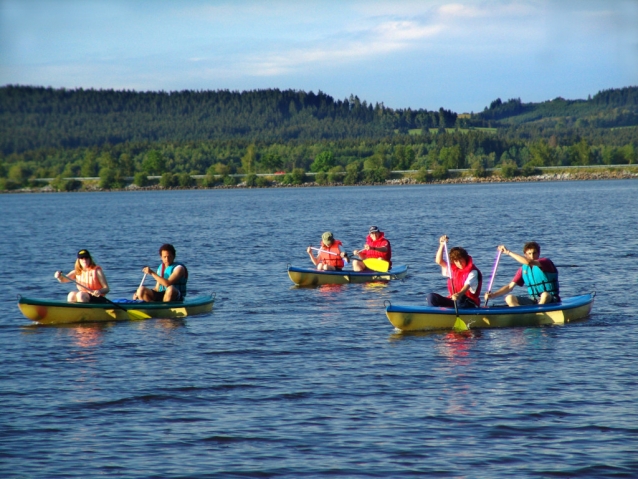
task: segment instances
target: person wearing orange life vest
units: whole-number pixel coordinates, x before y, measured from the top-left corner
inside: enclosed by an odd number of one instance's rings
[[[392,255],[390,242],[385,237],[383,232],[376,226],[371,226],[369,229],[369,234],[366,239],[366,243],[362,250],[354,250],[354,254],[359,256],[363,260],[370,258],[379,258],[388,262],[390,269],[392,265],[391,256]],[[353,259],[352,263],[354,271],[360,272],[368,270],[363,261]]]
[[[110,290],[105,276],[101,267],[95,264],[88,250],[82,249],[77,254],[77,258],[75,264],[75,268],[65,276],[61,271],[56,271],[54,277],[63,284],[72,280],[78,283],[78,292],[73,291],[68,294],[67,301],[72,303],[76,302],[91,303],[107,303],[104,297]]]
[[[458,308],[475,308],[480,306],[480,296],[482,285],[482,275],[479,269],[475,266],[471,257],[464,248],[458,247],[452,248],[449,252],[449,259],[451,263],[449,266],[443,257],[445,245],[449,239],[445,235],[439,238],[439,247],[436,254],[435,261],[441,268],[442,275],[449,278],[448,267],[450,268],[451,275],[451,279],[448,279],[448,288],[449,294],[446,298],[436,293],[429,293],[427,296],[427,301],[430,306],[441,307],[453,307],[456,300]]]
[[[308,246],[307,251],[311,260],[318,270],[333,271],[341,271],[344,266],[344,258],[348,259],[346,253],[341,251],[340,247],[342,243],[341,241],[334,239],[333,233],[328,231],[322,234],[321,246],[316,257],[312,254],[312,247]]]

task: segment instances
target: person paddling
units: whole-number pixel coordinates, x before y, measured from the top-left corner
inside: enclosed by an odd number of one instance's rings
[[[376,226],[371,226],[369,229],[369,233],[366,239],[366,243],[362,250],[354,250],[354,254],[359,256],[361,260],[353,259],[352,263],[354,271],[360,272],[369,270],[368,269],[362,260],[370,258],[378,258],[387,262],[388,262],[388,269],[392,267],[391,257],[392,255],[390,242],[385,237],[384,233]]]
[[[144,274],[152,276],[157,282],[153,290],[142,286],[138,288],[137,292],[133,295],[133,299],[138,299],[147,302],[166,302],[183,300],[187,292],[188,271],[185,265],[175,261],[176,253],[175,248],[170,244],[165,244],[160,247],[159,252],[162,262],[155,273],[147,265],[141,270]]]
[[[318,250],[318,254],[315,258],[312,252],[313,249],[317,250],[318,249],[310,246],[306,250],[317,270],[332,271],[341,271],[344,266],[344,258],[347,262],[347,254],[340,249],[342,242],[335,239],[332,232],[327,231],[322,234],[321,246]]]
[[[524,257],[509,250],[503,245],[498,245],[498,250],[522,264],[509,284],[504,286],[492,293],[485,293],[485,300],[508,294],[505,298],[506,303],[512,307],[523,305],[546,304],[560,301],[558,275],[558,270],[552,261],[548,258],[540,258],[540,246],[536,241],[525,243],[523,249]],[[527,286],[528,296],[522,295],[513,295],[509,294],[517,286]]]
[[[446,298],[437,293],[429,293],[427,296],[427,301],[430,306],[452,308],[456,300],[458,308],[475,308],[480,306],[480,295],[482,284],[482,274],[479,269],[475,266],[471,257],[463,247],[454,247],[449,252],[450,266],[443,257],[444,250],[448,241],[448,237],[444,235],[439,238],[439,246],[435,258],[435,262],[441,267],[442,275],[448,277],[448,288],[449,294]]]
[[[88,250],[82,249],[77,254],[74,270],[65,275],[60,271],[55,272],[54,276],[60,283],[72,282],[76,282],[78,290],[77,292],[73,291],[68,294],[67,301],[73,303],[77,302],[88,303],[106,303],[104,296],[110,291],[107,280],[101,267],[95,264]]]

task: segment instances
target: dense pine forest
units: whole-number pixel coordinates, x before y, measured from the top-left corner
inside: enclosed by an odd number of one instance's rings
[[[74,177],[100,177],[103,187],[121,187],[132,176],[141,187],[150,175],[161,176],[166,186],[192,184],[191,175],[208,175],[203,184],[210,186],[220,182],[235,183],[234,173],[250,174],[254,183],[257,173],[287,172],[287,182],[299,182],[306,171],[318,172],[319,181],[378,182],[387,178],[392,170],[419,170],[443,177],[449,169],[472,168],[477,174],[491,167],[524,173],[543,166],[637,163],[638,157],[638,87],[604,90],[585,100],[556,99],[540,103],[523,103],[520,99],[494,100],[481,112],[457,113],[441,108],[437,110],[394,109],[360,100],[356,95],[339,101],[326,94],[291,90],[143,92],[104,90],[73,90],[20,86],[0,87],[0,189],[15,189],[32,183],[36,178],[56,177],[59,189],[79,188],[78,182],[63,179]]]

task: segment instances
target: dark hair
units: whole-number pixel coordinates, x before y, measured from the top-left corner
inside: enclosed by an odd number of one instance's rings
[[[523,251],[524,253],[529,250],[531,249],[535,250],[539,255],[540,253],[540,246],[537,242],[533,241],[524,244]]]
[[[460,247],[453,247],[449,252],[449,256],[451,261],[458,261],[462,259],[466,261],[466,263],[469,259],[469,256],[467,252],[464,248]]]
[[[170,244],[164,244],[160,247],[159,252],[160,257],[162,255],[162,251],[166,251],[168,252],[174,257],[176,256],[176,252],[174,247]]]

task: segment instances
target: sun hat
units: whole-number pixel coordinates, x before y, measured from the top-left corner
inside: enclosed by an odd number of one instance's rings
[[[322,234],[322,241],[325,243],[330,243],[334,241],[334,237],[332,232],[327,231]]]
[[[82,249],[77,253],[77,257],[78,259],[85,258],[91,258],[91,256],[88,250],[84,249]]]
[[[376,226],[371,226],[369,230],[369,232],[370,234],[375,233],[379,233],[380,231],[378,227]]]

